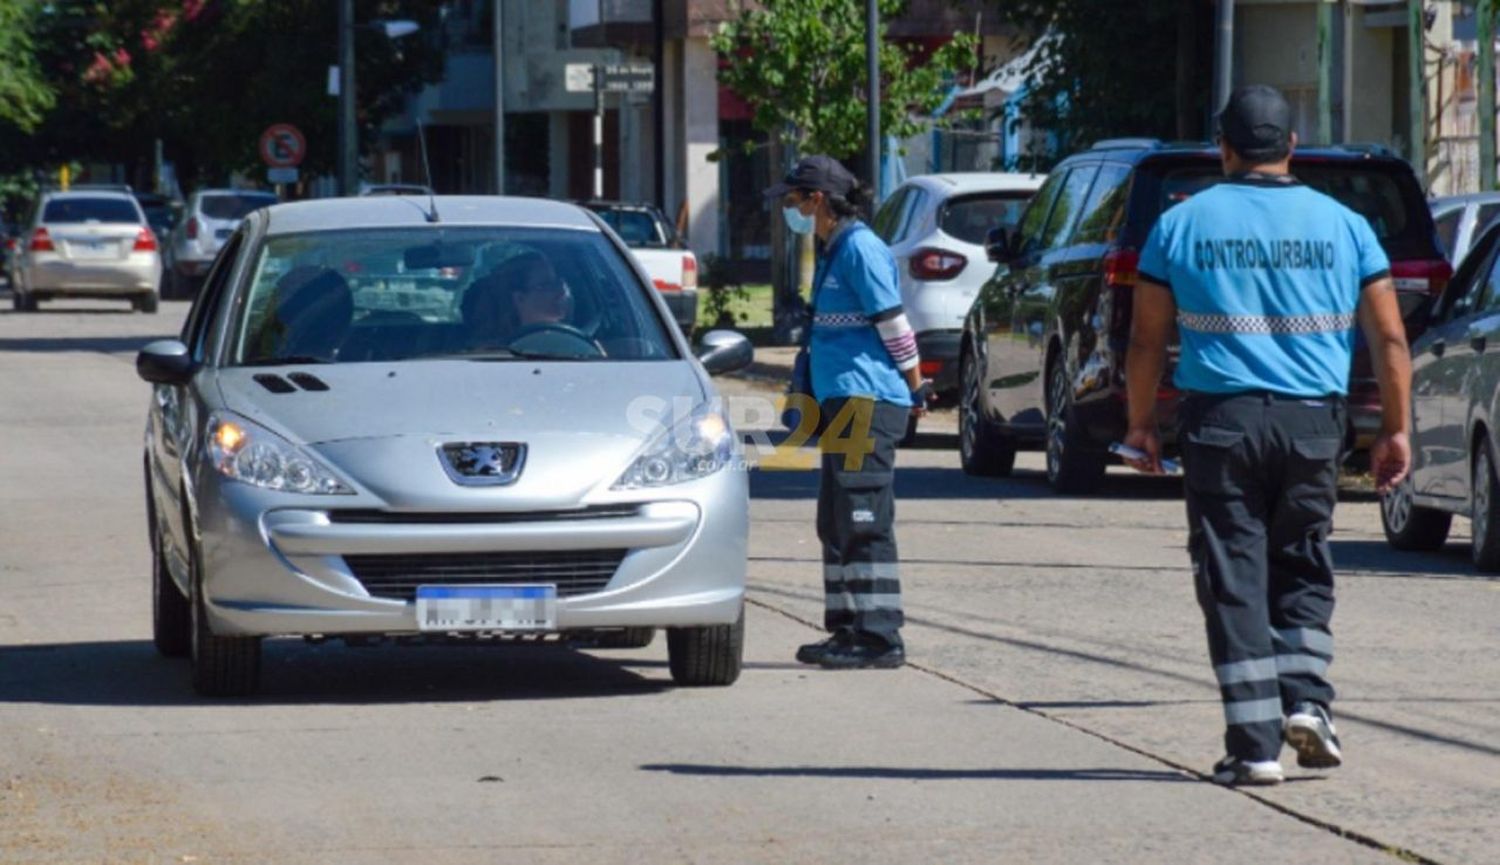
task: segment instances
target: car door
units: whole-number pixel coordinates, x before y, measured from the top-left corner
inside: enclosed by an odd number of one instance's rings
[[[1472,476],[1472,432],[1477,408],[1485,408],[1494,398],[1496,356],[1500,351],[1496,330],[1500,328],[1500,254],[1491,253],[1486,278],[1481,280],[1464,315],[1456,319],[1451,326],[1452,338],[1447,349],[1452,372],[1443,380],[1452,382],[1451,391],[1445,391],[1443,401],[1442,441],[1452,452],[1454,458],[1443,466],[1442,487],[1467,500],[1471,496]]]
[[[1040,416],[1028,419],[1016,417],[1025,402],[1015,392],[1032,379],[1041,379],[1042,368],[1025,332],[1015,332],[1017,299],[1037,277],[1042,248],[1042,235],[1048,223],[1054,205],[1069,173],[1059,169],[1049,177],[1025,210],[1010,244],[1009,259],[984,286],[976,303],[977,325],[982,334],[984,349],[983,383],[990,407],[1003,423],[1017,427],[1033,426],[1039,429],[1045,420]]]
[[[1026,283],[1017,294],[1012,313],[1012,331],[1017,345],[1024,345],[1027,369],[1036,373],[1015,380],[1006,395],[1014,417],[1045,422],[1045,371],[1049,340],[1058,327],[1058,302],[1079,279],[1076,263],[1070,255],[1070,242],[1098,171],[1099,164],[1094,162],[1075,166],[1069,173],[1060,189],[1046,226],[1038,240],[1038,252]]]
[[[1468,459],[1462,416],[1466,410],[1454,404],[1464,400],[1465,365],[1473,362],[1473,349],[1465,344],[1472,316],[1494,275],[1498,231],[1486,232],[1465,260],[1441,298],[1430,325],[1413,344],[1413,428],[1412,433],[1414,453],[1413,484],[1419,494],[1456,498],[1464,495]]]

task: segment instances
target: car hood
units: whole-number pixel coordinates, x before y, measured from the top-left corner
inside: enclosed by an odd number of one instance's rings
[[[225,407],[306,447],[363,490],[380,497],[390,507],[572,507],[599,484],[614,481],[636,454],[664,428],[651,420],[700,403],[707,394],[694,366],[688,361],[620,362],[423,361],[286,367],[232,368],[219,372],[219,387]],[[520,478],[504,487],[464,487],[450,478],[437,452],[443,444],[457,442],[520,443],[527,450]],[[271,376],[300,385],[295,390],[278,394],[261,383]],[[327,390],[308,390],[306,374],[314,376]]]

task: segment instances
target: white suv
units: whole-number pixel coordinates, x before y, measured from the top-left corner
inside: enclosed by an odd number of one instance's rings
[[[191,196],[167,246],[167,282],[164,293],[172,297],[193,297],[220,249],[246,215],[260,208],[277,203],[276,195],[267,192],[233,189],[210,189],[198,191]]]
[[[41,194],[14,251],[12,298],[16,311],[35,311],[39,301],[65,297],[127,299],[141,312],[154,313],[158,308],[158,286],[163,268],[157,239],[136,199],[128,192],[109,189],[76,188],[70,191],[49,191]]]
[[[955,395],[958,388],[957,368],[964,319],[979,289],[993,273],[996,266],[987,259],[984,246],[988,231],[995,228],[1013,229],[1030,198],[1046,179],[1045,175],[994,173],[953,173],[916,176],[905,181],[884,201],[871,226],[891,248],[899,268],[903,308],[917,336],[924,377],[933,379],[938,394],[945,397]]]

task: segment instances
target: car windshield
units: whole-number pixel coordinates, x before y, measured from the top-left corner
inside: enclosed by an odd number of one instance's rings
[[[939,215],[940,228],[949,235],[964,242],[979,245],[984,244],[988,230],[995,228],[1013,229],[1018,223],[1020,216],[1031,196],[1031,192],[1017,191],[968,196],[949,201]]]
[[[200,202],[200,210],[206,217],[222,220],[239,220],[253,211],[276,203],[275,196],[264,194],[216,194],[203,196]]]
[[[1330,196],[1366,218],[1389,257],[1398,260],[1437,257],[1429,222],[1419,217],[1428,211],[1418,191],[1413,201],[1395,172],[1357,163],[1343,164],[1332,162],[1293,162],[1292,171],[1306,185]],[[1203,165],[1171,171],[1164,177],[1161,187],[1160,210],[1164,211],[1199,191],[1223,181],[1222,170],[1216,165]]]
[[[621,238],[630,247],[662,248],[666,246],[666,239],[662,234],[656,218],[648,211],[625,209],[600,209],[597,213]]]
[[[235,313],[233,364],[328,363],[454,358],[493,361],[542,358],[574,361],[674,359],[678,356],[643,285],[604,235],[590,231],[509,227],[481,228],[425,228],[337,230],[275,236],[266,240],[254,261],[251,282]]]
[[[138,224],[143,220],[133,201],[122,198],[100,197],[69,197],[50,200],[44,208],[41,221],[45,224],[90,223],[121,223]]]

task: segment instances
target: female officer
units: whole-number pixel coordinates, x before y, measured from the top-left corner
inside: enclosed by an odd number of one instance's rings
[[[922,414],[933,388],[920,377],[916,338],[903,312],[896,263],[887,246],[858,219],[861,204],[868,200],[868,192],[836,159],[820,155],[803,159],[767,195],[780,199],[787,226],[797,234],[816,234],[822,249],[814,280],[811,329],[808,344],[811,393],[817,402],[822,466],[816,530],[823,547],[826,627],[831,637],[799,648],[797,660],[831,669],[894,668],[904,664],[904,648],[899,632],[903,620],[894,533],[893,463],[896,444],[904,435],[910,413]]]

